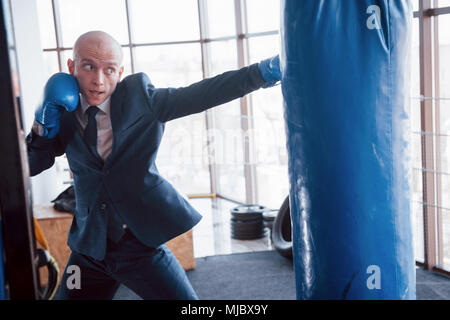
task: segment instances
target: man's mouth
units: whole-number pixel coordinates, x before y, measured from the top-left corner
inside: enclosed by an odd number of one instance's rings
[[[100,95],[104,94],[104,91],[90,90],[87,91],[92,95],[96,96],[100,96]]]

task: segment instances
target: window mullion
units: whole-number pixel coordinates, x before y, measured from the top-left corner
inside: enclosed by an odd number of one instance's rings
[[[441,208],[442,204],[442,183],[441,174],[435,174],[435,180],[436,196],[435,203],[437,204],[436,211],[437,247],[437,264],[442,267],[444,255],[443,248],[444,244],[443,239],[443,227],[442,212]],[[435,16],[433,21],[434,41],[434,96],[438,98],[440,97],[440,80],[439,82],[440,74],[439,43],[439,17]],[[440,148],[441,144],[440,129],[440,100],[436,99],[434,102],[435,109],[434,122],[436,136],[434,136],[435,154],[435,168],[436,172],[442,172],[441,163],[441,152]],[[434,7],[438,6],[438,0],[434,0]]]
[[[216,152],[211,152],[217,147],[216,143],[209,133],[214,132],[215,124],[214,109],[209,109],[205,111],[206,137],[207,140],[208,164],[210,175],[210,192],[214,195],[218,194],[220,189],[219,177],[216,163]],[[208,17],[207,4],[207,0],[198,0],[198,4],[200,35],[200,40],[202,59],[202,64],[203,78],[211,77],[211,59],[209,47],[209,44],[203,40],[209,38]]]
[[[432,96],[433,92],[432,45],[432,30],[431,17],[423,13],[431,8],[431,0],[424,0],[420,2],[419,14],[420,40],[420,85],[421,95],[427,97]],[[422,173],[423,189],[423,203],[433,203],[435,200],[435,174],[429,171],[435,171],[434,164],[434,149],[433,136],[422,136],[422,167],[427,170]],[[423,205],[424,231],[424,240],[425,264],[427,269],[431,269],[436,266],[436,212],[434,207]],[[421,100],[421,130],[425,132],[433,132],[433,100]]]
[[[125,0],[126,14],[127,24],[128,34],[128,38],[130,54],[131,74],[134,74],[135,70],[135,62],[134,49],[133,44],[134,46],[134,40],[131,25],[131,20],[130,7],[129,0]]]
[[[252,160],[251,154],[254,143],[253,126],[253,116],[251,102],[248,95],[240,99],[241,119],[241,126],[243,137],[244,171],[246,190],[246,202],[251,204],[253,203],[257,203],[257,194],[256,167]],[[234,0],[236,20],[237,45],[238,63],[239,68],[245,67],[249,63],[247,39],[245,37],[247,30],[247,18],[244,0]]]
[[[60,15],[59,4],[58,0],[52,0],[52,6],[54,22],[54,26],[56,43],[56,47],[58,63],[58,66],[60,73],[63,69],[62,65],[63,63],[61,53],[63,45],[62,40],[62,31],[60,19]]]

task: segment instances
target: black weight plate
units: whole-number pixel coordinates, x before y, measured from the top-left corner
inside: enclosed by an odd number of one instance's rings
[[[262,234],[264,231],[264,229],[260,230],[231,230],[231,234],[241,236],[255,235]]]
[[[230,220],[231,222],[246,223],[256,222],[260,221],[264,221],[262,217],[263,216],[258,216],[254,217],[250,217],[240,218],[231,217]]]
[[[237,228],[244,227],[251,227],[260,226],[264,225],[264,221],[261,220],[259,221],[244,222],[240,221],[232,221],[230,222],[230,226],[235,227],[239,227]]]
[[[237,213],[231,213],[232,219],[244,221],[258,219],[262,219],[262,214],[260,213],[251,213],[247,214]]]
[[[263,236],[261,237],[244,237],[232,236],[232,239],[239,240],[255,240],[263,238]]]
[[[231,230],[231,234],[236,235],[241,235],[245,236],[250,235],[256,235],[263,234],[265,231],[265,229],[261,229],[259,230]]]
[[[266,207],[258,205],[243,205],[231,209],[230,211],[232,216],[237,219],[245,219],[258,217],[262,217],[262,213],[268,210]]]
[[[233,213],[261,213],[266,211],[267,209],[266,207],[259,205],[243,205],[232,208],[231,211]]]
[[[230,224],[231,229],[232,228],[239,229],[249,229],[262,228],[264,225],[262,221],[261,223],[251,224],[235,224],[237,223]]]
[[[255,232],[264,229],[264,225],[262,223],[261,225],[253,226],[230,226],[230,229],[233,231],[242,231],[247,232],[245,231],[251,232]]]
[[[236,239],[246,240],[259,239],[263,238],[267,235],[264,233],[260,233],[258,234],[243,235],[239,234],[231,234],[231,238]]]
[[[278,213],[278,209],[277,211],[272,211],[264,212],[262,215],[264,220],[267,221],[274,221]]]
[[[232,227],[230,231],[236,233],[255,233],[262,232],[263,229],[264,231],[264,227],[259,227],[261,228],[244,229],[240,228],[240,229],[233,228]]]
[[[234,234],[232,232],[231,236],[233,239],[242,240],[252,240],[264,238],[266,235],[265,231],[264,233],[254,234],[250,235],[246,235]]]

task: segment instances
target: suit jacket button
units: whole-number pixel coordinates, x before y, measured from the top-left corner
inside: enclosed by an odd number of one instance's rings
[[[106,204],[104,203],[102,204],[101,204],[100,208],[101,210],[105,210],[106,208]]]

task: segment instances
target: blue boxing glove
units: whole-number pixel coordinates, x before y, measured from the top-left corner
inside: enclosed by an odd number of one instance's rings
[[[78,104],[79,98],[79,89],[77,81],[72,75],[65,73],[56,73],[48,80],[45,86],[44,91],[43,103],[37,109],[35,113],[35,122],[39,125],[40,129],[37,133],[41,136],[49,138],[54,138],[59,131],[60,125],[60,118],[64,107],[69,113],[75,110]]]
[[[263,78],[266,82],[262,87],[265,88],[273,87],[276,83],[277,82],[281,80],[281,73],[279,55],[277,55],[273,57],[268,59],[262,60],[258,65],[260,71]]]

